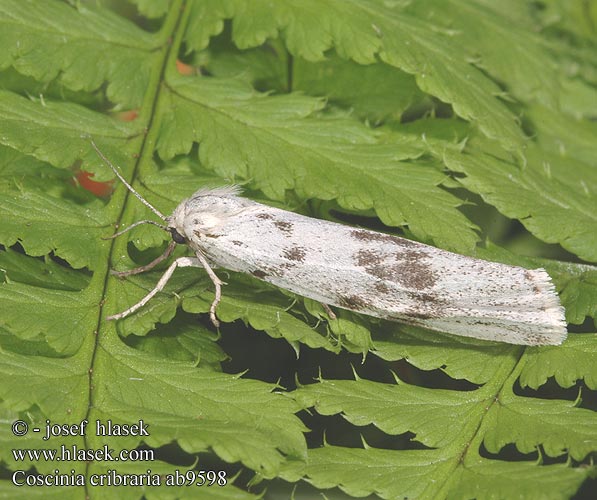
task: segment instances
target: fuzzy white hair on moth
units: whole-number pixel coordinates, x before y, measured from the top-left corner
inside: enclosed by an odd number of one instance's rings
[[[160,292],[178,267],[203,267],[214,284],[215,294],[209,311],[212,324],[219,326],[216,314],[223,283],[212,270],[212,266],[248,274],[279,287],[320,302],[333,320],[332,306],[384,319],[416,325],[437,331],[487,340],[526,345],[559,345],[566,337],[567,331],[563,308],[549,275],[542,269],[531,270],[464,256],[399,237],[313,218],[261,204],[242,197],[239,186],[203,188],[179,204],[170,216],[165,216],[140,196],[92,142],[97,153],[129,190],[165,224],[148,220],[140,221],[112,236],[119,236],[137,225],[147,223],[158,226],[173,236],[164,254],[145,266],[113,274],[125,276],[146,271],[170,257],[176,244],[185,244],[194,252],[194,257],[180,257],[172,262],[151,292],[130,308],[106,319],[116,320],[134,313]]]
[[[238,185],[228,185],[224,186],[212,187],[207,187],[201,188],[192,195],[191,200],[196,198],[209,196],[220,197],[226,197],[239,196],[242,192],[242,187]]]

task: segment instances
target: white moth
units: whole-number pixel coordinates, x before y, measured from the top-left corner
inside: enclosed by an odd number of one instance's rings
[[[138,310],[162,289],[177,267],[203,267],[215,285],[215,297],[210,310],[211,321],[218,326],[215,312],[221,296],[221,282],[211,268],[213,266],[250,274],[269,283],[322,303],[332,318],[333,314],[328,306],[335,306],[376,317],[415,325],[442,332],[488,340],[527,345],[560,345],[567,333],[564,312],[549,276],[544,269],[530,270],[459,255],[395,236],[312,218],[261,204],[239,196],[240,188],[232,187],[200,190],[179,204],[171,216],[166,217],[144,200],[122,177],[116,169],[93,144],[100,157],[111,167],[119,178],[141,201],[166,222],[165,226],[149,221],[139,221],[131,227],[144,223],[157,225],[170,232],[173,239],[165,254],[146,266],[117,274],[123,276],[145,271],[168,257],[177,243],[188,244],[196,257],[181,257],[174,261],[152,291],[138,303],[109,319],[120,319]]]

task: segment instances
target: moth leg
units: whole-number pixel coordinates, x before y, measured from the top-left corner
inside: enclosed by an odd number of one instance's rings
[[[125,317],[135,312],[146,304],[158,293],[163,289],[171,277],[177,267],[201,267],[201,263],[197,258],[187,257],[180,257],[173,262],[165,272],[158,282],[155,288],[148,293],[143,299],[128,309],[118,314],[113,315],[106,318],[108,320],[117,320]]]
[[[216,328],[220,326],[220,322],[216,318],[215,310],[221,299],[221,285],[226,284],[220,280],[211,268],[209,264],[205,258],[201,253],[197,251],[196,253],[197,259],[202,265],[215,286],[215,296],[213,301],[210,307],[210,318],[212,323]]]
[[[109,272],[113,275],[120,277],[124,277],[137,274],[142,273],[151,269],[166,259],[171,255],[173,251],[176,246],[176,242],[172,241],[168,246],[165,252],[151,262],[144,266],[141,266],[130,270],[124,271],[116,271],[112,270]]]
[[[328,304],[322,303],[321,304],[324,310],[328,315],[330,319],[334,320],[338,318],[337,317]]]

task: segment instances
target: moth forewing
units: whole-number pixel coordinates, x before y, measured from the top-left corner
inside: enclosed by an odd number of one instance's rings
[[[176,229],[183,231],[193,248],[203,252],[217,266],[249,274],[296,293],[323,303],[386,319],[405,322],[440,331],[490,340],[529,345],[560,344],[566,334],[563,310],[547,273],[542,269],[531,271],[519,267],[490,262],[459,255],[401,238],[315,219],[267,206],[219,190],[214,192],[202,191],[191,198],[183,211],[187,216]]]

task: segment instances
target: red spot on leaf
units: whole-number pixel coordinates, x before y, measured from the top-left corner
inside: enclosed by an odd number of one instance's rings
[[[133,121],[138,117],[139,113],[137,109],[133,109],[133,110],[124,111],[116,113],[114,115],[117,119],[124,122],[128,122]]]
[[[76,180],[79,186],[95,195],[99,197],[109,197],[113,191],[114,180],[103,182],[98,182],[91,179],[95,174],[82,170],[78,170],[75,174]]]
[[[181,75],[186,76],[192,75],[196,73],[196,69],[192,66],[184,63],[177,59],[176,64],[177,70]]]

